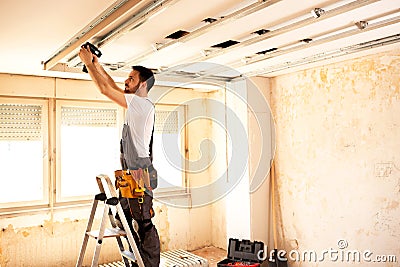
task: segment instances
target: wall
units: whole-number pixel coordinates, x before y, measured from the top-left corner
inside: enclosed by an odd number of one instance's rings
[[[224,90],[217,91],[210,94],[208,101],[208,117],[213,119],[212,130],[212,139],[216,147],[216,164],[210,168],[212,179],[214,183],[212,189],[212,239],[215,246],[227,249],[229,238],[249,239],[250,235],[250,219],[248,186],[249,182],[247,165],[248,159],[247,114],[246,95],[247,89],[244,82],[227,83]]]
[[[333,249],[345,254],[350,250],[362,252],[368,250],[372,252],[371,259],[378,255],[397,255],[397,261],[400,260],[400,137],[400,49],[388,52],[285,75],[272,79],[272,109],[276,123],[277,149],[276,158],[278,195],[281,213],[278,227],[280,234],[279,247],[289,251],[293,249],[300,251],[313,250],[317,251],[320,259],[324,250]],[[353,263],[342,262],[340,258],[335,262],[325,254],[325,260],[318,262],[290,262],[290,266],[347,266]],[[378,266],[366,262],[362,259],[354,265],[363,266]],[[398,263],[380,263],[379,266],[398,266]]]
[[[273,244],[269,242],[273,239],[271,233],[272,228],[270,222],[271,218],[270,213],[270,181],[269,177],[270,169],[270,163],[274,155],[275,149],[275,140],[274,142],[275,129],[271,110],[269,105],[270,101],[270,79],[262,77],[253,77],[248,80],[249,85],[248,96],[249,111],[248,109],[249,131],[249,176],[253,183],[250,198],[251,240],[255,240],[260,241],[270,248]]]
[[[0,214],[0,266],[75,266],[90,212],[91,204],[53,208],[47,208],[11,214]],[[159,232],[162,251],[180,248],[181,249],[192,250],[212,244],[210,230],[211,225],[211,208],[207,206],[196,208],[179,208],[164,203],[166,199],[159,199],[164,201],[155,201],[155,207],[156,215],[154,220]],[[25,97],[52,99],[77,99],[95,101],[108,101],[105,97],[98,92],[91,81],[46,77],[41,77],[6,74],[0,74],[0,96]],[[171,88],[155,86],[150,93],[150,97],[157,103],[166,104],[182,104],[193,98],[203,99],[206,94],[189,89]],[[191,157],[195,157],[198,144],[203,138],[201,132],[209,132],[207,123],[201,122],[199,124],[187,126],[192,134],[188,147]],[[99,262],[107,262],[120,259],[117,246],[115,240],[105,240]],[[195,113],[205,113],[205,101],[188,105],[187,110],[188,114]],[[84,264],[89,266],[95,242],[90,240],[85,259]],[[98,228],[102,209],[99,207],[96,217],[94,229]],[[178,197],[184,202],[190,203],[190,197]],[[208,170],[201,175],[205,180],[209,179]],[[189,173],[188,177],[189,181],[196,178]]]
[[[215,101],[214,105],[209,104],[209,116],[222,122],[219,125],[215,123],[212,128],[214,141],[217,145],[219,163],[211,171],[212,177],[222,179],[221,188],[226,190],[224,197],[212,204],[212,235],[213,245],[227,249],[228,238],[248,239],[261,241],[268,245],[269,235],[268,231],[269,223],[269,168],[274,149],[273,140],[274,129],[271,116],[271,112],[268,103],[269,91],[269,79],[258,77],[228,83],[225,91],[220,91],[210,94],[209,99]],[[218,132],[221,127],[226,128],[226,133]],[[218,105],[224,105],[224,111],[218,109]],[[221,176],[222,170],[226,172]],[[246,164],[241,165],[242,161]]]

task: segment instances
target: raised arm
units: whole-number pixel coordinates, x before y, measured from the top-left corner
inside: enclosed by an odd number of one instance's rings
[[[81,47],[79,54],[79,56],[84,64],[85,64],[89,74],[97,87],[102,94],[106,96],[111,100],[121,106],[127,108],[124,92],[121,88],[120,89],[110,76],[104,69],[100,64],[97,57],[91,53],[88,47]]]

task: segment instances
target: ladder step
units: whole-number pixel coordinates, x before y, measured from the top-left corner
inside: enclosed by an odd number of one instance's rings
[[[89,240],[89,237],[96,239],[96,247],[95,245],[91,266],[112,267],[129,267],[131,262],[138,267],[145,267],[143,261],[129,227],[126,223],[126,218],[122,207],[118,197],[118,193],[110,179],[107,175],[100,175],[95,177],[100,190],[100,193],[96,195],[93,201],[91,212],[84,235],[83,241],[77,262],[75,267],[82,267]],[[122,261],[111,263],[104,265],[98,265],[99,262],[100,250],[104,240],[102,239],[111,237],[115,238],[117,242]],[[91,230],[94,222],[96,210],[100,201],[105,201],[103,214],[99,228],[96,230]],[[114,208],[121,218],[126,231],[119,227],[114,217]],[[122,237],[127,237],[128,249],[126,249]],[[105,191],[105,186],[108,186],[108,192]],[[136,253],[129,252],[129,247],[130,249]],[[110,224],[106,223],[108,218]],[[100,232],[103,233],[100,238]],[[2,266],[0,259],[0,267]]]
[[[135,256],[132,252],[125,250],[121,252],[121,255],[126,258],[130,260],[130,261],[134,261],[134,262],[136,261],[136,257]]]
[[[117,228],[106,228],[104,234],[103,238],[115,237],[126,236],[126,232],[124,230]],[[96,239],[98,238],[99,234],[99,230],[94,230],[92,231],[86,233],[86,234]]]

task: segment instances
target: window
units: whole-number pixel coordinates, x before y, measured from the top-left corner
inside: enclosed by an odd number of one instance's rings
[[[58,135],[58,157],[57,172],[58,176],[57,183],[57,201],[92,199],[94,195],[98,193],[98,188],[95,177],[100,174],[107,174],[111,179],[114,175],[114,171],[120,168],[119,151],[120,127],[118,123],[119,112],[116,106],[112,104],[82,104],[65,101],[59,101],[57,107],[57,118],[59,118],[60,124]]]
[[[73,201],[83,201],[92,200],[94,195],[99,192],[95,177],[100,174],[105,174],[113,179],[114,171],[120,168],[120,156],[119,143],[125,110],[112,103],[104,102],[91,102],[49,99],[43,100],[24,98],[12,98],[0,97],[0,177],[2,184],[0,188],[0,209],[4,211],[14,207],[35,206],[47,207],[61,205]],[[162,105],[158,104],[156,108],[156,117],[153,150],[153,162],[158,171],[159,177],[158,192],[171,191],[181,192],[187,187],[185,167],[186,136],[185,121],[185,106]]]
[[[21,205],[44,204],[47,199],[48,185],[47,181],[48,173],[48,165],[47,134],[45,134],[47,129],[47,101],[0,98],[1,102],[0,107],[0,176],[2,185],[0,187],[0,207],[7,207],[12,206],[16,201]]]
[[[156,105],[156,115],[153,145],[153,163],[158,172],[159,179],[158,184],[158,188],[171,189],[179,187],[186,187],[185,178],[185,168],[184,164],[185,160],[185,141],[184,112],[184,106]]]

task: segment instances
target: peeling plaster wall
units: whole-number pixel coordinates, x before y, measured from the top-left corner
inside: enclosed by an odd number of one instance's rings
[[[179,208],[170,206],[159,202],[155,202],[155,207],[156,215],[153,220],[153,221],[157,228],[160,237],[161,251],[165,251],[177,249],[182,249],[190,251],[211,245],[211,235],[210,231],[211,223],[210,207],[192,208]]]
[[[397,263],[380,263],[379,266],[397,266],[400,259],[400,90],[400,49],[392,51],[281,76],[272,79],[272,106],[277,132],[276,174],[281,213],[279,217],[280,247],[289,251],[295,248],[299,251],[314,250],[321,255],[324,250],[335,249],[339,251],[357,250],[362,252],[370,249],[373,261],[377,255],[397,255]],[[290,266],[347,266],[351,264],[339,260],[335,263],[326,256],[322,262],[290,262]],[[339,249],[339,240],[345,240],[348,247],[343,250]],[[362,260],[355,265],[364,266],[377,266]]]
[[[87,208],[62,214],[58,214],[53,222],[42,218],[47,215],[31,216],[27,215],[15,217],[11,219],[0,218],[0,267],[13,266],[74,266],[78,257],[91,209]],[[175,208],[159,202],[155,202],[154,206],[156,214],[153,221],[157,228],[160,237],[161,251],[176,249],[193,250],[211,245],[211,239],[209,231],[210,207],[191,209]],[[101,263],[121,260],[115,238],[104,239],[101,251],[99,261]],[[95,243],[94,239],[89,239],[84,262],[84,266],[90,266],[94,250]],[[99,229],[103,207],[99,206],[96,213],[96,219],[92,228],[94,230]]]
[[[73,266],[76,262],[82,242],[87,223],[87,220],[73,220],[66,219],[62,222],[53,222],[45,221],[42,225],[30,227],[15,228],[10,224],[7,228],[3,228],[0,233],[0,266]],[[99,261],[103,262],[110,259],[117,259],[118,255],[114,240],[109,239],[105,239],[102,248],[102,252]],[[90,239],[87,252],[94,252],[95,242]],[[84,263],[86,265],[90,265],[92,253],[87,253]],[[95,220],[95,225],[99,226],[99,220]]]

